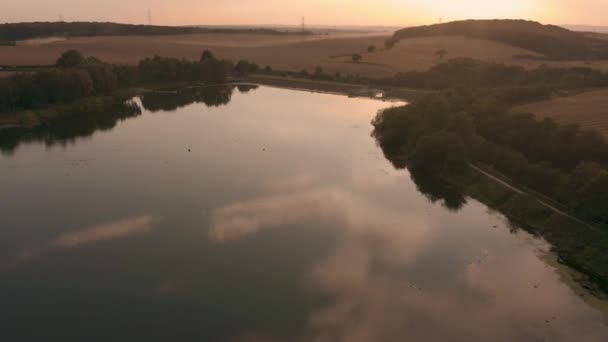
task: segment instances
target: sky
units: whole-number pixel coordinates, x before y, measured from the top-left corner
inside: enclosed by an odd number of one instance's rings
[[[108,21],[130,23],[148,23],[148,9],[150,9],[153,25],[225,25],[229,24],[252,25],[276,24],[283,25],[299,25],[302,17],[306,17],[306,22],[312,25],[370,25],[401,26],[436,23],[441,18],[445,21],[466,19],[509,18],[529,19],[554,24],[576,24],[608,26],[608,0],[170,0],[24,0],[0,0],[0,22],[41,21],[55,21],[62,17],[65,21]]]

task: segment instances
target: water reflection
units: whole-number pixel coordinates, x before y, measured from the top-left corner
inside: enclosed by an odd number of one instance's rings
[[[41,126],[31,129],[12,129],[0,130],[0,151],[6,155],[12,155],[21,144],[34,143],[43,143],[49,147],[58,145],[64,146],[75,143],[77,139],[86,138],[99,131],[107,131],[113,129],[118,122],[141,115],[141,109],[135,101],[126,101],[117,103],[109,103],[93,111],[87,111],[53,120]],[[221,106],[229,103],[236,87],[242,94],[258,88],[254,85],[239,84],[235,85],[215,86],[197,86],[164,91],[147,92],[139,98],[144,109],[152,112],[163,111],[174,111],[180,108],[196,103],[202,103],[210,107]]]
[[[30,260],[48,252],[59,249],[75,249],[85,247],[89,245],[126,238],[135,235],[143,234],[151,230],[153,226],[161,221],[161,217],[153,215],[143,215],[115,221],[104,223],[79,230],[65,233],[57,237],[40,247],[34,248],[27,248],[18,255],[17,260],[18,263]]]
[[[340,242],[330,253],[310,268],[304,280],[312,290],[330,299],[311,314],[302,335],[290,340],[301,341],[357,342],[410,340],[415,341],[444,341],[465,339],[469,341],[571,341],[575,340],[602,341],[602,331],[606,330],[600,314],[582,305],[581,299],[573,296],[567,286],[555,281],[555,272],[539,258],[538,253],[547,253],[549,246],[524,233],[518,237],[527,243],[513,241],[504,248],[482,249],[471,259],[454,263],[450,272],[426,271],[437,277],[429,282],[421,281],[412,270],[419,264],[424,264],[425,254],[437,248],[434,244],[439,237],[441,227],[435,226],[423,216],[408,212],[389,210],[343,189],[322,187],[310,190],[302,189],[229,204],[213,212],[210,235],[214,241],[225,244],[250,237],[263,231],[318,224],[333,226],[341,232]],[[235,341],[278,341],[282,339],[248,333]],[[529,248],[529,244],[536,245],[536,249]]]
[[[141,110],[135,102],[131,101],[120,101],[117,103],[113,102],[105,104],[95,110],[80,112],[74,115],[59,118],[51,121],[39,127],[31,129],[12,129],[0,130],[0,151],[6,155],[12,155],[21,144],[36,143],[42,143],[48,147],[57,145],[64,146],[75,143],[78,139],[92,136],[96,131],[107,131],[113,129],[118,122],[141,115]]]
[[[0,316],[0,341],[72,340],[195,341],[521,341],[604,341],[608,333],[601,314],[585,304],[540,257],[550,246],[523,231],[509,232],[503,218],[474,200],[463,201],[460,189],[437,187],[432,178],[393,169],[369,136],[369,122],[376,111],[391,104],[370,100],[263,87],[253,92],[233,87],[229,104],[205,113],[205,105],[193,105],[169,115],[146,114],[94,137],[85,143],[49,151],[42,146],[20,149],[11,158],[0,156],[2,219],[0,231],[0,258],[14,266],[0,273],[0,302],[7,308]],[[87,159],[76,167],[70,161]],[[18,254],[22,263],[13,265]]]
[[[215,107],[229,104],[236,86],[240,92],[247,92],[256,88],[248,85],[225,85],[223,86],[197,86],[182,88],[175,90],[158,91],[148,92],[139,97],[145,109],[151,112],[166,111],[174,111],[180,108],[196,103],[202,103],[210,107]]]
[[[247,84],[241,83],[236,85],[240,93],[247,93],[253,90],[255,90],[259,88],[259,86],[254,84]]]
[[[463,189],[455,185],[451,185],[442,180],[438,177],[423,171],[410,170],[410,174],[412,181],[416,184],[418,191],[426,197],[433,203],[439,202],[446,208],[453,211],[459,211],[467,202]]]
[[[323,222],[338,229],[345,229],[349,238],[345,243],[347,249],[360,244],[374,246],[383,252],[384,257],[405,262],[412,259],[419,250],[423,249],[428,238],[429,223],[422,216],[390,210],[367,201],[349,192],[336,188],[319,188],[288,193],[276,194],[262,198],[239,202],[222,207],[213,213],[209,235],[216,241],[225,242],[236,239],[240,239],[264,229],[288,227],[295,223],[310,220]]]

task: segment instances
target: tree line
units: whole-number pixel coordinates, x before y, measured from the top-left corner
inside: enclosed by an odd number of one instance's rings
[[[485,62],[468,58],[457,58],[436,65],[426,71],[420,72],[415,71],[395,74],[395,76],[379,80],[375,82],[380,85],[434,90],[466,86],[471,87],[496,88],[505,89],[509,87],[515,87],[521,90],[525,88],[531,89],[548,94],[557,89],[563,89],[587,87],[597,87],[608,86],[608,72],[586,67],[555,68],[544,65],[531,70],[516,66]]]
[[[316,80],[341,82],[384,87],[398,87],[425,90],[443,90],[458,87],[467,87],[493,89],[509,98],[511,104],[526,102],[548,98],[555,91],[589,87],[608,87],[608,72],[587,67],[554,68],[543,65],[529,70],[522,67],[486,62],[468,58],[456,58],[438,64],[425,71],[416,71],[397,73],[393,76],[384,78],[374,79],[355,74],[329,73],[319,66],[312,71],[288,72],[269,69],[251,71],[269,73],[280,76],[294,76]]]
[[[393,108],[380,112],[373,122],[374,128],[373,134],[389,159],[398,166],[424,170],[434,174],[467,172],[470,162],[486,165],[511,179],[555,200],[580,217],[608,227],[608,144],[598,132],[581,130],[577,125],[561,125],[548,118],[538,122],[532,114],[511,112],[508,100],[501,94],[491,90],[462,87],[429,95],[405,107]]]
[[[205,33],[213,33],[236,34],[240,33],[251,34],[284,35],[312,35],[313,33],[309,31],[281,31],[272,29],[254,28],[250,29],[246,28],[206,28],[202,27],[141,25],[123,24],[103,22],[32,22],[30,23],[12,23],[0,24],[0,37],[8,42],[12,42],[26,39],[52,37],[58,36],[63,37],[108,36],[116,36],[137,35],[141,36],[162,35],[175,35]]]
[[[44,115],[56,118],[47,124],[25,129],[18,128],[3,130],[0,136],[0,152],[11,156],[21,144],[32,142],[43,143],[47,146],[65,146],[74,142],[81,138],[88,137],[99,131],[111,130],[118,122],[141,115],[142,111],[138,104],[130,100],[128,96],[97,96],[80,100],[68,105],[46,109]]]
[[[183,81],[194,82],[202,82],[206,84],[216,84],[223,83],[231,73],[241,76],[258,69],[257,65],[244,61],[240,61],[235,65],[229,61],[215,58],[211,52],[205,51],[198,62],[172,58],[165,58],[157,56],[140,61],[137,66],[108,64],[104,63],[93,57],[83,57],[78,51],[72,50],[66,52],[57,60],[55,68],[34,73],[22,73],[6,78],[0,79],[0,113],[40,108],[56,104],[65,104],[88,96],[108,94],[120,89],[144,83]]]

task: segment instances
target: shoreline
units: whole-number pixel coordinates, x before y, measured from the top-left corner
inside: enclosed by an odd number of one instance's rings
[[[607,277],[597,263],[589,260],[589,264],[582,262],[580,253],[568,241],[576,232],[581,237],[585,236],[590,241],[604,240],[600,237],[607,233],[597,228],[588,233],[589,224],[558,210],[538,199],[535,194],[519,189],[517,183],[507,183],[492,172],[474,167],[481,178],[475,177],[469,180],[459,179],[448,179],[448,183],[455,183],[463,186],[466,195],[497,211],[514,223],[546,239],[555,249],[555,254],[562,264],[566,264],[570,270],[585,275],[581,277],[570,277],[581,287],[601,301],[605,301],[608,291],[606,291]],[[408,101],[403,97],[378,98],[374,95],[381,90],[353,84],[295,78],[254,75],[240,80],[233,80],[226,84],[256,84],[278,88],[371,98],[387,101]],[[25,111],[12,114],[0,120],[0,133],[6,129],[31,129],[58,118],[67,116],[71,108],[77,108],[101,101],[115,101],[158,88],[158,84],[151,84],[118,92],[109,96],[100,96],[92,97],[66,105],[53,106],[45,109]],[[535,218],[526,218],[520,215],[522,206],[538,214]],[[188,83],[172,83],[173,87],[184,86]],[[552,227],[556,225],[567,228],[556,231]],[[535,203],[526,202],[525,197],[534,198]]]
[[[402,88],[389,88],[371,87],[359,84],[314,80],[301,78],[272,76],[255,74],[239,79],[230,80],[223,85],[234,85],[246,83],[301,91],[309,91],[353,97],[370,98],[385,101],[403,101],[408,102],[429,92]],[[186,82],[171,82],[167,83],[159,83],[145,84],[115,92],[109,95],[99,95],[81,99],[71,103],[54,105],[44,108],[25,110],[9,113],[0,113],[0,131],[12,129],[29,129],[34,128],[63,115],[61,113],[82,103],[93,102],[97,99],[112,97],[117,98],[123,98],[140,94],[144,92],[157,90],[169,87],[183,87],[192,83]],[[379,98],[378,94],[384,95]]]
[[[276,76],[255,74],[243,78],[243,81],[250,83],[287,89],[312,91],[342,95],[353,97],[367,97],[382,100],[396,100],[409,102],[432,92],[433,91],[393,87],[389,88],[377,86],[371,87],[363,84],[359,84],[330,81],[317,80],[305,78]],[[382,93],[383,97],[377,97],[377,93]]]
[[[608,240],[608,232],[600,229],[591,229],[588,223],[579,220],[569,215],[565,215],[546,206],[533,194],[528,194],[523,190],[515,188],[518,184],[510,184],[499,180],[495,177],[490,177],[476,169],[472,168],[468,175],[443,175],[439,177],[446,184],[459,188],[464,196],[475,200],[504,216],[507,220],[516,226],[534,235],[542,238],[551,245],[551,254],[555,256],[558,264],[567,267],[570,272],[570,280],[577,283],[579,288],[583,288],[586,292],[600,302],[608,303],[608,270],[601,259],[589,257],[580,247],[581,242],[590,248],[603,248]],[[557,273],[559,268],[555,267]]]

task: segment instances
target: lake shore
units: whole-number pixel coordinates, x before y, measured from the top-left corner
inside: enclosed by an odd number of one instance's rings
[[[451,186],[461,191],[463,196],[475,199],[503,215],[512,223],[513,227],[522,228],[532,234],[543,238],[552,245],[552,251],[556,257],[556,263],[567,266],[572,272],[568,275],[570,279],[578,284],[594,297],[597,301],[605,303],[608,299],[608,270],[602,259],[595,257],[593,251],[602,249],[608,242],[608,232],[590,227],[588,224],[573,217],[547,207],[543,201],[530,194],[516,190],[513,186],[481,172],[477,169],[473,169],[461,175],[441,175],[441,179]],[[601,305],[602,311],[607,312],[607,305]],[[580,298],[585,295],[579,293]]]
[[[226,84],[238,84],[243,82],[286,89],[301,90],[342,95],[353,97],[363,97],[387,100],[410,101],[429,93],[428,91],[393,87],[389,88],[371,87],[359,84],[314,80],[304,78],[271,76],[267,75],[255,74],[244,78],[232,80]],[[164,84],[153,83],[123,90],[111,95],[90,97],[68,104],[54,105],[47,108],[19,111],[12,113],[0,113],[0,130],[18,128],[33,128],[56,118],[64,116],[63,112],[71,112],[73,108],[91,103],[97,102],[101,99],[106,102],[109,98],[124,99],[150,91],[161,89],[182,87],[192,84],[187,82],[173,82]]]
[[[603,266],[599,262],[589,261],[577,246],[578,238],[601,243],[605,238],[603,231],[590,231],[584,223],[549,209],[540,202],[526,193],[519,193],[498,181],[487,177],[476,177],[472,179],[454,179],[449,182],[464,188],[466,195],[476,199],[503,214],[515,223],[528,229],[535,234],[541,235],[553,245],[562,262],[588,276],[581,285],[598,296],[602,296],[601,292],[605,292],[608,277]],[[108,96],[90,97],[71,104],[55,106],[38,110],[23,111],[0,118],[0,130],[14,128],[33,128],[55,119],[77,114],[87,110],[94,110],[126,101],[130,97],[159,88],[158,83],[141,88],[134,88]],[[376,98],[376,94],[383,91],[361,85],[328,81],[320,81],[301,78],[252,75],[242,80],[251,83],[274,87],[346,95],[354,97],[365,97]],[[420,96],[420,92],[406,93],[406,89],[401,89],[403,96],[388,97],[388,99],[403,100],[412,99],[405,94],[412,94]],[[182,86],[186,83],[171,83],[171,87]],[[556,226],[569,228],[556,230]],[[232,84],[237,85],[236,79]],[[577,239],[572,238],[575,234]]]
[[[18,111],[11,113],[3,113],[0,116],[0,131],[11,129],[32,129],[57,119],[66,118],[72,116],[77,116],[84,113],[117,109],[121,110],[123,106],[127,104],[128,100],[131,97],[132,91],[123,91],[112,95],[108,95],[88,97],[68,104],[55,105],[44,108]]]
[[[368,97],[392,100],[399,100],[410,101],[430,93],[430,91],[395,87],[372,87],[360,84],[348,83],[331,81],[313,80],[305,78],[262,75],[257,74],[248,76],[244,80],[251,83],[288,89],[314,91],[345,95],[353,97]],[[382,93],[382,98],[376,95]]]

